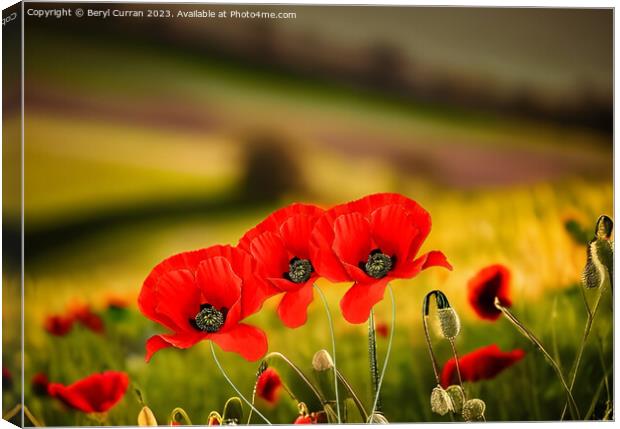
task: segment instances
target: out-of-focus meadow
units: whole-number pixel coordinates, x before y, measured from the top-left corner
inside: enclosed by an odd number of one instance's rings
[[[493,323],[478,320],[466,300],[466,282],[483,266],[501,262],[512,270],[513,310],[545,343],[568,375],[587,319],[579,283],[587,252],[580,234],[590,239],[599,214],[613,215],[611,96],[611,11],[496,10],[492,26],[484,10],[419,9],[419,13],[439,25],[452,24],[442,45],[471,51],[473,67],[441,62],[442,41],[433,39],[425,50],[412,40],[433,26],[414,27],[415,9],[379,9],[372,41],[358,39],[351,28],[369,21],[372,10],[361,8],[288,7],[298,13],[295,21],[226,21],[207,26],[188,20],[26,20],[24,191],[25,199],[25,405],[47,426],[97,423],[32,390],[30,380],[38,372],[66,385],[93,372],[111,369],[126,371],[162,424],[176,406],[184,408],[195,423],[205,424],[211,410],[220,410],[233,393],[213,364],[207,343],[186,350],[164,349],[146,364],[143,344],[150,335],[164,331],[140,314],[135,301],[143,280],[153,266],[170,254],[220,243],[232,243],[273,210],[295,200],[327,206],[375,192],[399,192],[418,201],[432,214],[433,228],[423,250],[442,249],[455,270],[429,269],[412,280],[393,282],[397,305],[395,343],[382,391],[385,416],[392,422],[449,421],[430,412],[429,395],[435,384],[424,341],[420,315],[423,296],[432,289],[443,289],[464,323],[456,344],[461,354],[494,342],[504,350],[524,348],[527,357],[494,379],[469,384],[470,391],[487,402],[486,420],[558,420],[565,400],[561,386],[543,357],[503,319]],[[582,412],[601,419],[612,394],[612,300],[606,295],[585,352],[574,394]],[[286,329],[276,317],[274,299],[250,320],[268,333],[270,351],[280,351],[310,373],[313,352],[330,346],[326,317],[317,300],[311,306],[307,325],[295,330]],[[371,408],[365,325],[348,325],[339,314],[338,301],[348,287],[320,280],[335,317],[339,368]],[[18,278],[5,273],[3,292],[3,366],[19,374]],[[77,326],[66,336],[52,336],[43,329],[45,318],[78,303],[89,305],[104,318],[103,334]],[[242,391],[251,395],[257,365],[220,351],[220,359]],[[110,425],[135,425],[140,406],[131,389],[109,415]],[[283,393],[276,407],[257,400],[257,407],[275,422],[292,422],[297,414],[296,403]],[[3,390],[3,413],[19,402],[18,390]],[[457,37],[460,31],[491,42],[471,46]],[[379,322],[390,320],[388,300],[375,307]],[[572,50],[591,56],[589,70],[574,61]],[[538,40],[513,34],[521,19]],[[536,69],[539,43],[553,52]],[[441,363],[451,357],[448,345],[437,344]],[[387,339],[379,338],[379,357],[382,362]],[[18,198],[5,212],[18,214]],[[548,76],[561,68],[560,84]],[[5,157],[20,148],[4,145]],[[107,306],[112,297],[128,306]],[[565,226],[579,225],[572,235]]]

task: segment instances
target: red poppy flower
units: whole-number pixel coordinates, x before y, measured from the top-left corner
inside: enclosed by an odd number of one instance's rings
[[[65,386],[59,383],[49,383],[48,390],[49,395],[58,399],[70,407],[85,413],[102,413],[106,412],[119,402],[125,394],[129,384],[129,378],[125,373],[114,371],[107,371],[91,375],[68,386]]]
[[[13,381],[12,376],[10,372],[7,368],[3,366],[2,369],[2,384],[3,390],[9,390],[13,385]]]
[[[247,232],[240,241],[238,246],[251,253],[256,262],[256,267],[259,274],[266,281],[269,288],[269,295],[284,293],[278,307],[278,315],[285,325],[291,328],[295,328],[305,324],[307,317],[307,308],[313,299],[313,284],[318,276],[314,268],[309,249],[310,236],[316,220],[325,212],[317,206],[297,203],[283,208],[276,211],[255,227]]]
[[[252,361],[257,360],[265,354],[267,349],[267,341],[264,332],[248,324],[240,323],[244,318],[258,311],[266,296],[263,284],[253,275],[251,255],[238,248],[218,245],[195,251],[178,254],[163,261],[154,268],[144,282],[138,301],[139,308],[147,317],[169,329],[170,333],[151,336],[146,345],[146,360],[149,361],[152,355],[163,348],[172,347],[187,349],[202,340],[211,340],[220,346],[223,350],[235,352]]]
[[[499,264],[495,264],[482,269],[468,282],[468,299],[474,310],[480,318],[490,320],[496,320],[501,315],[501,311],[496,308],[494,303],[496,296],[504,307],[511,307],[510,290],[510,271],[504,266]]]
[[[355,201],[337,206],[327,211],[317,222],[311,237],[311,256],[318,274],[334,282],[355,281],[340,302],[342,313],[346,320],[352,323],[364,323],[368,318],[372,307],[383,298],[386,285],[392,279],[411,279],[424,269],[434,266],[440,266],[453,269],[441,251],[432,251],[421,256],[416,257],[431,228],[430,214],[414,201],[401,195],[384,193],[371,195]]]
[[[46,317],[44,324],[44,327],[47,332],[53,335],[59,336],[63,336],[69,333],[73,327],[74,319],[70,316],[55,315],[51,315]]]
[[[256,386],[256,395],[273,405],[279,400],[279,393],[282,387],[282,382],[280,377],[276,370],[272,368],[268,368],[260,374]]]
[[[41,396],[47,396],[48,392],[49,381],[47,376],[43,373],[38,373],[33,376],[31,383],[32,390],[36,395]]]
[[[81,324],[88,329],[94,332],[99,333],[103,333],[105,329],[103,319],[97,314],[93,312],[90,306],[86,305],[75,305],[69,312],[71,317],[77,322]]]
[[[504,370],[519,361],[525,356],[525,352],[520,349],[516,349],[509,352],[502,352],[497,345],[493,344],[478,349],[459,358],[459,365],[462,381],[476,381],[484,379],[491,379]],[[446,388],[450,385],[458,382],[455,359],[453,358],[447,361],[442,370],[441,379],[442,386]]]

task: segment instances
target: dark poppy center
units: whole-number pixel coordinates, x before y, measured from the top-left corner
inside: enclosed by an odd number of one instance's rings
[[[302,259],[295,257],[290,260],[289,265],[289,271],[286,273],[284,273],[284,277],[291,281],[295,283],[303,283],[307,281],[311,276],[314,270],[311,262],[307,259]]]
[[[367,262],[363,263],[361,261],[360,266],[366,273],[366,274],[373,278],[378,279],[385,277],[388,273],[394,266],[395,258],[389,256],[385,254],[379,249],[374,249],[369,255]]]
[[[197,329],[205,332],[212,333],[219,331],[225,322],[227,310],[223,308],[219,310],[209,304],[201,305],[201,309],[195,317],[195,318],[189,322]]]

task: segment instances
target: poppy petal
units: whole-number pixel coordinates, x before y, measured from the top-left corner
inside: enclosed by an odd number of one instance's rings
[[[317,218],[306,215],[296,215],[290,217],[285,221],[282,224],[279,229],[280,236],[281,236],[286,247],[291,254],[302,259],[310,259],[309,244],[312,230]]]
[[[292,291],[285,293],[278,306],[278,314],[283,323],[290,328],[296,328],[305,324],[307,320],[307,308],[313,300],[313,288],[312,284],[309,284],[296,291]]]
[[[370,232],[370,226],[367,220],[359,213],[350,213],[339,216],[334,223],[334,239],[332,248],[341,261],[357,266],[362,261],[366,261],[372,248],[372,242]]]
[[[341,311],[345,319],[349,322],[355,324],[363,323],[367,321],[371,310],[374,305],[383,299],[385,289],[390,279],[388,276],[372,283],[366,284],[355,283],[344,295],[340,302]]]
[[[245,324],[238,324],[234,329],[224,332],[214,334],[209,338],[220,346],[225,351],[234,352],[239,354],[248,361],[255,361],[264,356],[267,351],[267,337],[263,331],[255,327]]]
[[[281,276],[283,272],[287,271],[290,258],[282,240],[279,236],[271,232],[264,232],[255,238],[250,244],[251,254],[255,259],[260,273],[267,277],[277,277]]]
[[[392,205],[379,208],[371,213],[370,220],[372,231],[372,236],[377,246],[384,253],[391,256],[396,256],[396,260],[403,263],[407,261],[409,250],[411,244],[418,234],[418,229],[413,221],[409,216],[406,210],[402,206]]]
[[[155,287],[155,295],[156,299],[155,310],[156,318],[152,319],[162,324],[172,330],[182,332],[191,329],[187,319],[194,317],[200,309],[200,290],[196,287],[193,274],[187,270],[177,270],[166,273],[162,276]]]
[[[242,280],[233,270],[229,261],[222,256],[208,258],[198,266],[196,277],[196,281],[201,290],[206,303],[210,304],[219,309],[224,308],[230,309],[239,299],[241,294]]]
[[[152,336],[147,340],[146,347],[146,354],[145,358],[146,362],[149,362],[153,355],[158,351],[164,348],[173,347],[184,349],[191,347],[203,339],[208,338],[208,334],[197,331],[193,332],[195,333],[189,332],[182,334],[160,334]]]

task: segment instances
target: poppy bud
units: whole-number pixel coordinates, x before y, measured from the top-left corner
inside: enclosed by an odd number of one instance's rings
[[[458,316],[454,309],[450,307],[445,308],[438,310],[438,317],[442,335],[447,339],[452,340],[459,334],[460,330],[460,321]]]
[[[462,411],[463,405],[465,401],[465,396],[463,390],[460,386],[456,385],[450,385],[446,390],[446,392],[450,398],[452,402],[453,408],[455,413],[461,413]]]
[[[613,221],[609,217],[605,215],[601,215],[597,221],[595,230],[596,238],[599,239],[609,240],[613,229]]]
[[[389,422],[382,413],[374,413],[369,419],[369,423],[374,424],[389,424]]]
[[[218,412],[216,411],[212,411],[209,415],[207,421],[207,425],[210,426],[217,426],[222,425],[222,418]]]
[[[312,360],[312,365],[314,370],[321,372],[329,370],[333,368],[334,364],[331,356],[326,350],[322,349],[315,353]]]
[[[231,397],[226,403],[224,407],[222,418],[222,423],[226,425],[236,424],[240,423],[243,417],[243,411],[241,399],[238,397]]]
[[[478,399],[472,399],[465,402],[463,406],[462,412],[462,416],[465,421],[469,422],[474,421],[478,421],[483,419],[486,406],[482,400]]]
[[[590,289],[599,287],[605,282],[606,277],[613,283],[613,243],[610,239],[613,226],[613,221],[608,217],[604,215],[598,219],[595,231],[595,236],[588,245],[587,250],[587,261],[583,272],[582,279],[585,286]]]
[[[440,386],[436,386],[432,391],[430,400],[432,412],[436,413],[442,416],[449,412],[453,412],[454,408],[450,397],[446,391]]]
[[[139,426],[158,426],[157,421],[153,413],[149,407],[144,406],[139,413],[137,421]]]

